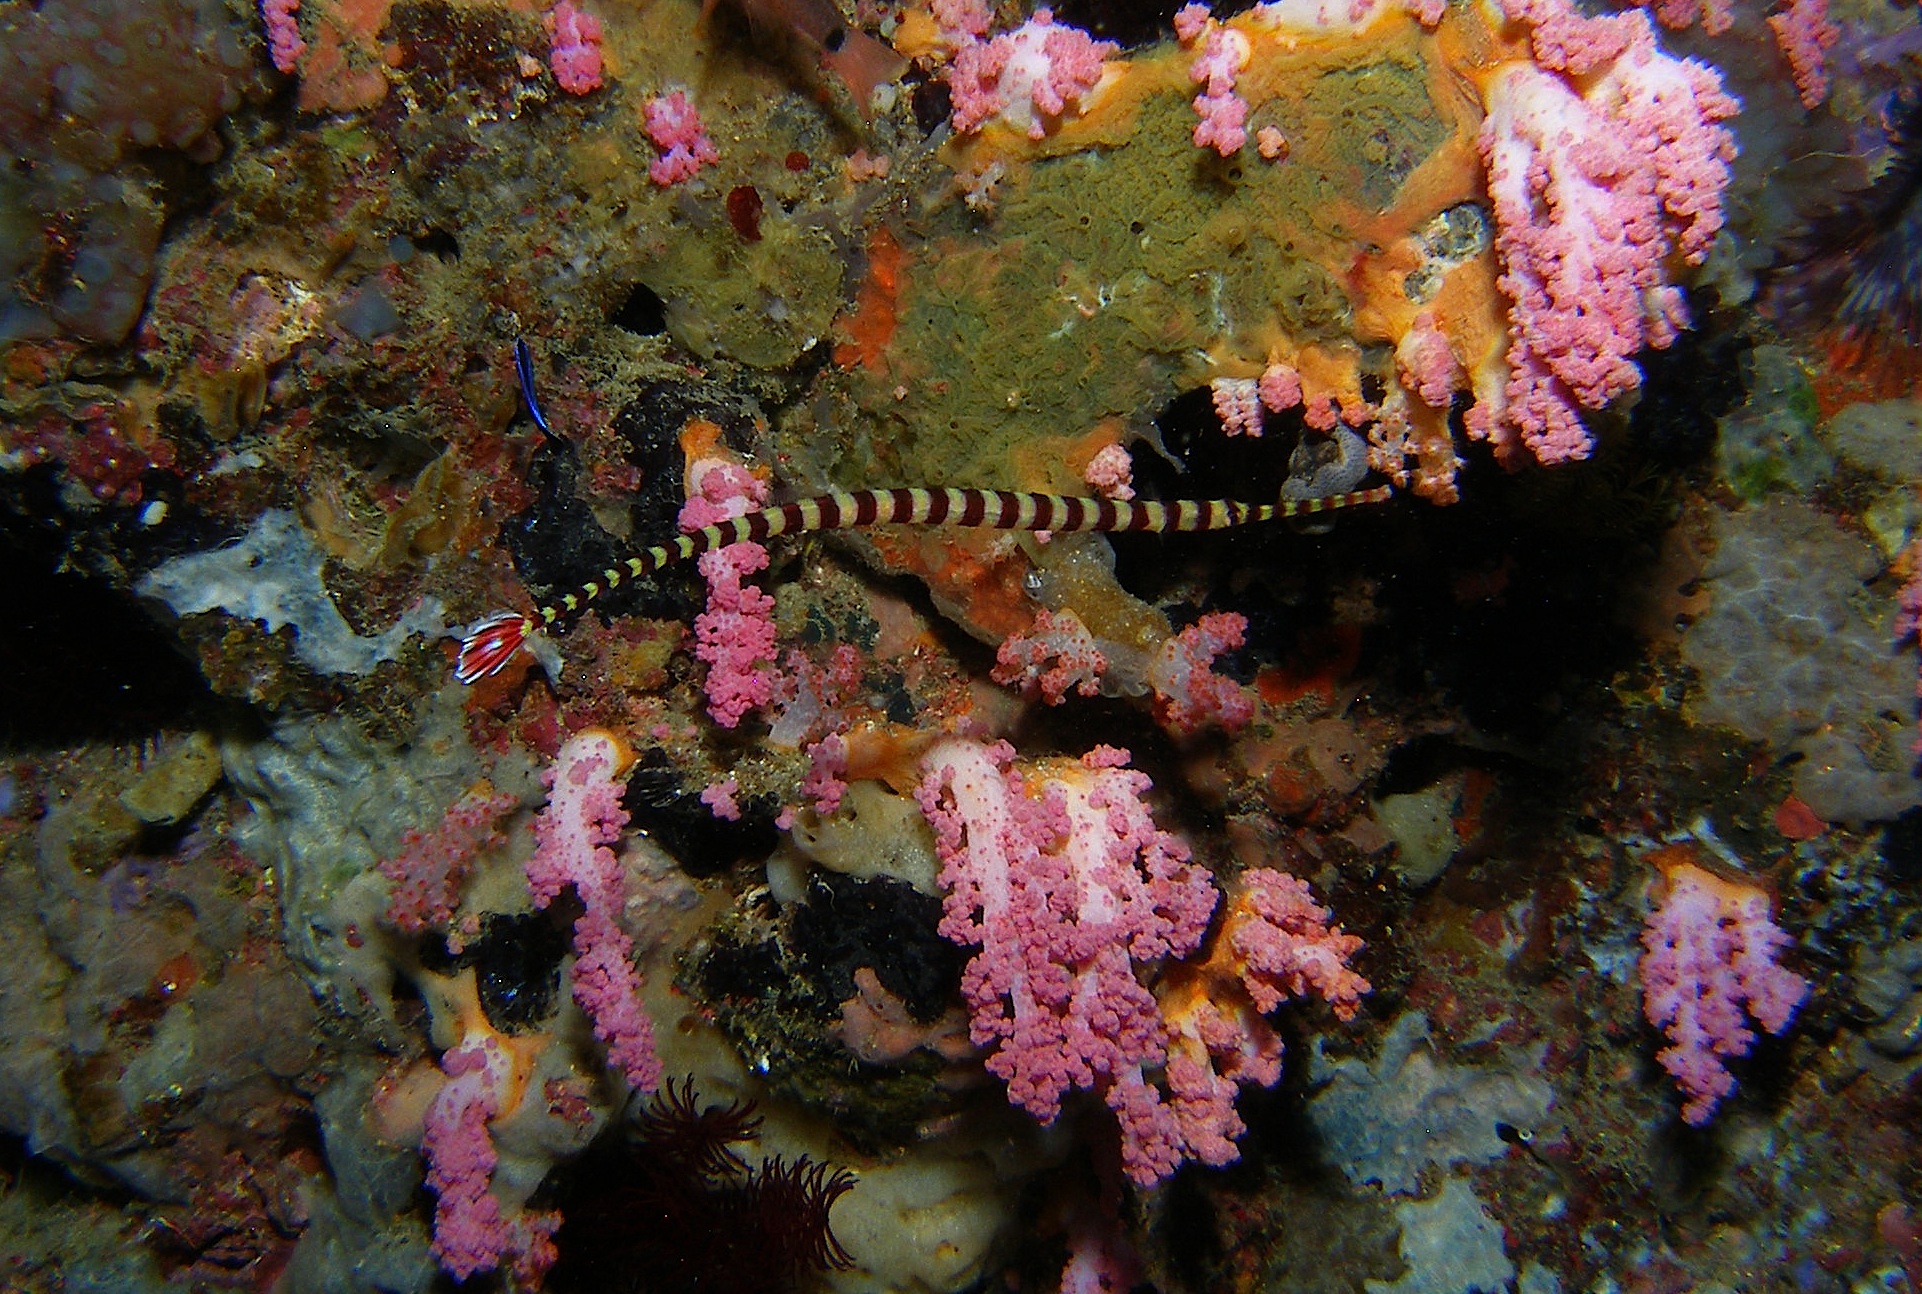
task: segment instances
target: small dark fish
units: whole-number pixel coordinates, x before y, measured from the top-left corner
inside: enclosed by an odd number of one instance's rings
[[[886,44],[849,25],[831,0],[734,0],[751,24],[778,28],[791,33],[817,52],[820,62],[847,86],[863,116],[871,114],[873,95],[880,85],[892,82],[906,70],[907,61]],[[702,15],[704,21],[719,0],[704,0]]]

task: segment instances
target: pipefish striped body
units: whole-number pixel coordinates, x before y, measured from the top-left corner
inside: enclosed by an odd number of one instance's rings
[[[639,551],[606,568],[554,602],[528,614],[512,611],[495,612],[468,629],[462,638],[454,675],[468,685],[502,670],[536,632],[586,608],[605,592],[701,554],[742,542],[759,542],[785,535],[896,525],[971,527],[1006,531],[1180,533],[1215,531],[1382,502],[1393,494],[1389,486],[1317,498],[1257,504],[1228,499],[1144,501],[969,488],[905,488],[833,492],[748,512]],[[531,358],[523,341],[515,346],[517,371],[528,410],[543,433],[552,435],[533,390]]]
[[[1234,500],[1123,501],[1104,498],[965,488],[864,490],[831,493],[751,511],[632,554],[535,613],[499,612],[476,624],[462,639],[456,671],[458,681],[469,685],[502,669],[533,633],[583,609],[607,591],[703,553],[741,542],[759,542],[785,535],[896,525],[927,526],[945,525],[1010,531],[1180,533],[1214,531],[1383,502],[1393,494],[1389,486],[1324,497],[1257,504]]]

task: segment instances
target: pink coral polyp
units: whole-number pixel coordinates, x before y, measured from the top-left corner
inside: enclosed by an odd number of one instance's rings
[[[1756,1038],[1746,1022],[1751,1019],[1772,1035],[1784,1032],[1809,990],[1808,981],[1778,964],[1777,957],[1793,940],[1771,920],[1769,898],[1758,886],[1727,879],[1665,851],[1666,895],[1649,917],[1641,938],[1646,952],[1639,966],[1648,1021],[1664,1030],[1672,1043],[1657,1056],[1687,1097],[1682,1117],[1693,1126],[1706,1123],[1735,1085],[1724,1059],[1746,1055]]]

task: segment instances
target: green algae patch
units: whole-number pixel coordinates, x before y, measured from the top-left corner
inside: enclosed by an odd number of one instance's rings
[[[1250,87],[1260,122],[1279,126],[1295,143],[1289,157],[1265,161],[1252,146],[1227,159],[1193,145],[1192,88],[1169,70],[1185,67],[1189,55],[1171,46],[1133,62],[1127,75],[1154,87],[1126,98],[1126,130],[1087,131],[1100,144],[1066,152],[1052,139],[1024,154],[1006,139],[958,146],[949,156],[975,206],[952,200],[903,239],[904,257],[894,330],[881,358],[842,375],[843,429],[868,421],[886,428],[867,439],[890,447],[865,467],[861,482],[1033,486],[1013,470],[1018,448],[1043,435],[1080,435],[1107,419],[1144,430],[1169,399],[1218,375],[1256,373],[1272,352],[1354,349],[1358,327],[1347,272],[1357,257],[1371,253],[1375,219],[1455,132],[1430,94],[1431,70],[1411,39],[1366,54],[1307,53]]]
[[[760,242],[745,243],[728,227],[666,240],[661,257],[644,267],[642,277],[668,304],[666,325],[674,340],[703,359],[727,358],[753,368],[782,368],[794,363],[826,337],[840,302],[844,266],[829,231],[771,217],[762,221]]]

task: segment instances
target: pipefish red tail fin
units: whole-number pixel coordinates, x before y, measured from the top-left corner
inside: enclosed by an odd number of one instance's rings
[[[633,554],[531,615],[500,611],[475,624],[462,637],[455,671],[458,681],[468,685],[502,670],[533,634],[588,606],[605,591],[703,553],[741,542],[759,542],[783,535],[893,525],[945,525],[1017,531],[1177,533],[1212,531],[1384,502],[1392,496],[1391,487],[1382,487],[1313,499],[1254,504],[1233,500],[1122,501],[1102,498],[963,488],[867,490],[832,493],[753,511]]]

